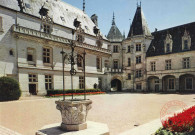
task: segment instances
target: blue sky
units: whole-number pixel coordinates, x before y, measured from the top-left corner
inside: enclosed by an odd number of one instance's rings
[[[192,22],[195,22],[195,0],[142,0],[142,9],[144,13],[147,22],[150,30],[152,33],[156,28],[159,30],[165,29],[171,27],[180,25]],[[97,14],[98,18],[99,27],[101,31],[104,35],[107,35],[111,26],[113,11],[115,14],[115,21],[122,34],[125,30],[126,37],[129,31],[130,25],[130,24],[133,19],[137,6],[137,0],[85,0],[86,2],[86,13],[90,16],[94,14],[94,13]],[[80,9],[82,9],[82,4],[83,0],[62,0]]]

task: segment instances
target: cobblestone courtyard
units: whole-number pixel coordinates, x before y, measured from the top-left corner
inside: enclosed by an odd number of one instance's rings
[[[151,121],[160,117],[160,111],[164,104],[172,100],[178,100],[183,102],[188,105],[195,105],[195,94],[188,95],[172,94],[141,94],[119,93],[112,94],[89,96],[88,97],[93,101],[92,108],[89,112],[88,116],[88,120],[91,121],[99,122],[108,124],[109,130],[110,128],[111,135],[115,135],[135,127],[134,125],[141,125]],[[23,98],[19,101],[7,102],[0,102],[0,125],[10,129],[18,132],[24,135],[34,135],[36,131],[45,125],[50,124],[57,123],[61,123],[61,117],[60,112],[56,109],[55,100],[59,99],[37,98]]]

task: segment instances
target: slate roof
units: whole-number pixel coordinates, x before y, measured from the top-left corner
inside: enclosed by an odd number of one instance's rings
[[[39,12],[42,6],[44,5],[44,8],[49,9],[49,11],[48,13],[51,18],[53,18],[54,23],[70,28],[74,29],[75,28],[73,24],[75,18],[77,18],[77,20],[81,22],[81,25],[85,32],[86,33],[95,36],[93,29],[95,25],[88,15],[86,14],[81,10],[60,0],[23,0],[23,5],[24,5],[25,9],[23,10],[24,12],[25,13],[41,18]],[[18,5],[18,1],[22,1],[22,0],[0,0],[0,5],[17,11],[20,11],[20,7]],[[104,35],[101,36],[105,39],[106,39]]]
[[[133,22],[132,22],[128,36],[129,37],[139,35],[146,35],[150,36],[151,34],[147,24],[146,20],[142,11],[141,6],[137,6],[137,8],[136,12],[134,16]]]
[[[188,31],[191,38],[191,48],[187,51],[194,50],[195,50],[195,22],[191,22],[193,23],[190,23],[179,26],[174,27],[159,31],[153,33],[151,34],[155,37],[154,38],[151,43],[147,52],[147,57],[162,55],[168,54],[164,52],[164,43],[167,33],[169,33],[172,37],[173,43],[172,52],[170,53],[177,53],[185,51],[183,50],[182,49],[182,38],[186,29],[187,33]]]
[[[109,32],[107,36],[107,39],[112,42],[121,42],[123,39],[123,37],[120,31],[116,25],[115,20],[114,13],[113,16],[112,25]]]

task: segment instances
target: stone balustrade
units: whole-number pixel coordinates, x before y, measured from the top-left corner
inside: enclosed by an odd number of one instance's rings
[[[28,28],[22,26],[12,25],[12,29],[11,27],[12,32],[14,32],[20,34],[31,36],[43,39],[49,40],[55,42],[62,43],[68,45],[70,45],[72,41],[72,40],[65,38],[50,34],[45,33],[40,31]],[[108,54],[111,55],[111,51],[107,49],[98,47],[94,45],[90,45],[85,43],[79,44],[78,42],[77,47],[79,47],[87,49],[94,51],[95,51]]]
[[[105,68],[104,72],[107,73],[123,73],[123,70],[121,69],[115,69],[109,68]]]

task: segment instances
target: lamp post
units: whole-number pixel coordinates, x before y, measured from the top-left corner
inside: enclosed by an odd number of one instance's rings
[[[67,54],[65,54],[64,50],[63,52],[63,47],[61,52],[62,56],[62,61],[63,75],[63,99],[65,102],[65,89],[64,82],[65,84],[64,72],[64,68],[65,60],[67,56]]]

